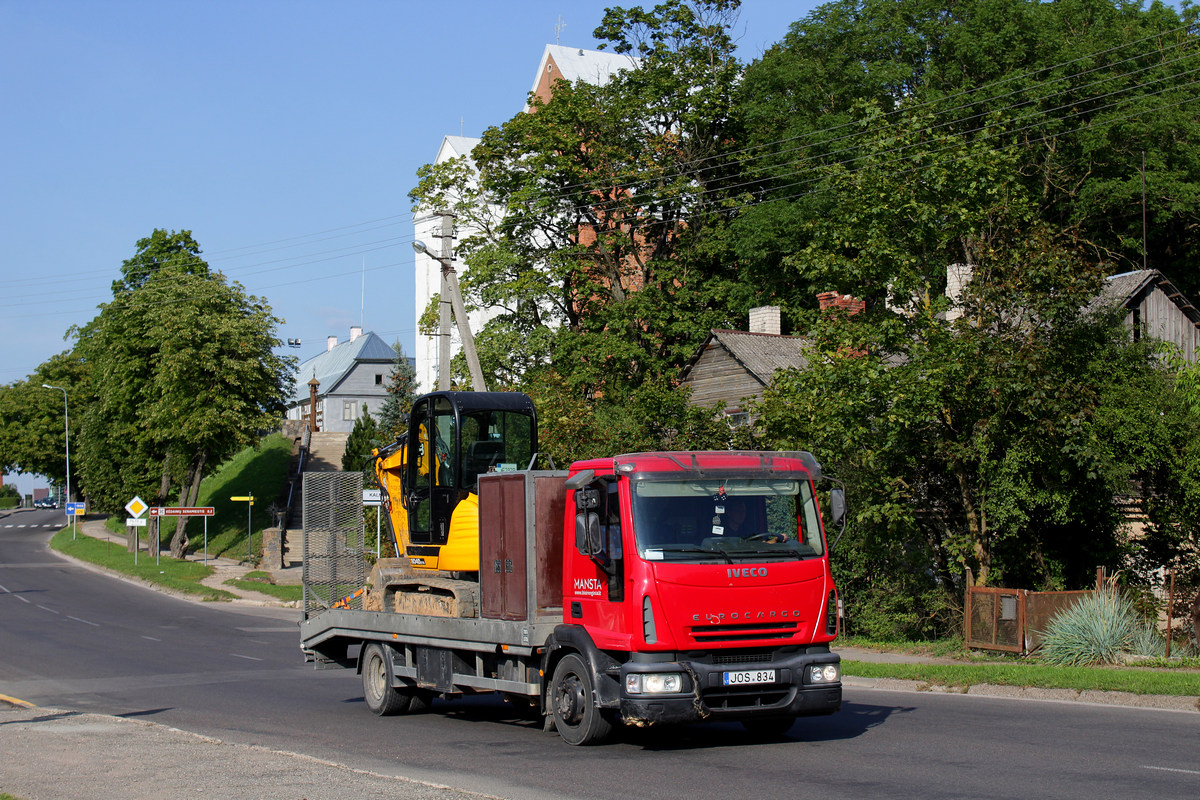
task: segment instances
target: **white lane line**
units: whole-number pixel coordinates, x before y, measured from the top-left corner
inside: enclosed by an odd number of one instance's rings
[[[1200,770],[1193,770],[1150,765],[1143,765],[1143,768],[1153,770],[1194,775],[1200,775]]]
[[[98,623],[91,622],[80,618],[68,615],[68,619],[76,621],[96,627],[101,627]]]
[[[140,637],[147,640],[158,642],[161,642],[162,640],[154,637],[143,635]]]
[[[31,601],[19,594],[14,593],[10,590],[0,584],[0,590],[15,597],[20,600],[29,604]]]
[[[38,607],[39,608],[55,614],[60,614],[61,612],[51,608],[39,604]]]
[[[235,653],[231,653],[230,655],[236,657],[249,660],[258,661],[263,661],[263,659],[245,655]]]

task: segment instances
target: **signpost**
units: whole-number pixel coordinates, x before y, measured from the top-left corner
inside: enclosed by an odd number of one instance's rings
[[[142,526],[146,526],[146,520],[141,518],[145,514],[149,507],[140,497],[136,496],[126,504],[125,509],[130,516],[127,520],[127,527],[136,528],[132,531],[135,560],[135,567],[138,562],[138,553],[140,548],[137,536],[136,527]]]
[[[252,520],[251,522],[252,507],[254,503],[254,498],[252,494],[251,495],[230,497],[230,500],[236,502],[247,502],[248,543],[248,550],[247,561],[253,564],[252,533]]]
[[[381,504],[381,491],[378,489],[365,489],[362,491],[363,507],[374,507],[378,508]],[[380,523],[380,516],[381,512],[377,511],[376,516],[377,527],[376,536],[376,559],[379,560],[381,551],[380,546],[380,536],[381,532]]]
[[[151,517],[162,518],[160,517],[199,516],[204,517],[204,564],[207,565],[207,519],[215,513],[214,507],[154,507],[149,509]]]

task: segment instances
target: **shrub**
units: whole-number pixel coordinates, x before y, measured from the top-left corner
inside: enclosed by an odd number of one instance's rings
[[[1112,591],[1099,591],[1082,599],[1069,609],[1053,618],[1044,634],[1042,657],[1046,663],[1062,666],[1082,666],[1119,662],[1121,653],[1132,652],[1135,635],[1143,625],[1130,600]]]

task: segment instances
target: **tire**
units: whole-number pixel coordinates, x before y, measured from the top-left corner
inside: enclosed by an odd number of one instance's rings
[[[555,668],[550,691],[550,706],[557,731],[564,741],[574,746],[585,746],[602,742],[612,733],[612,725],[602,714],[595,702],[591,672],[586,663],[578,654],[565,655]]]
[[[392,684],[391,661],[384,649],[385,645],[372,643],[363,647],[362,662],[362,681],[365,701],[368,708],[373,714],[380,716],[388,716],[406,713],[411,709],[413,696],[409,693],[398,690]]]
[[[764,738],[781,738],[792,728],[796,721],[796,717],[790,716],[768,717],[746,719],[741,721],[743,728],[752,736]]]

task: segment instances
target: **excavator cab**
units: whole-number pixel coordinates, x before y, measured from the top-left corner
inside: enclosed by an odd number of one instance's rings
[[[407,435],[379,453],[375,464],[397,548],[413,568],[458,572],[477,572],[479,564],[478,533],[478,479],[481,474],[528,469],[537,451],[536,413],[531,399],[525,394],[513,392],[437,392],[420,397],[413,405]]]

